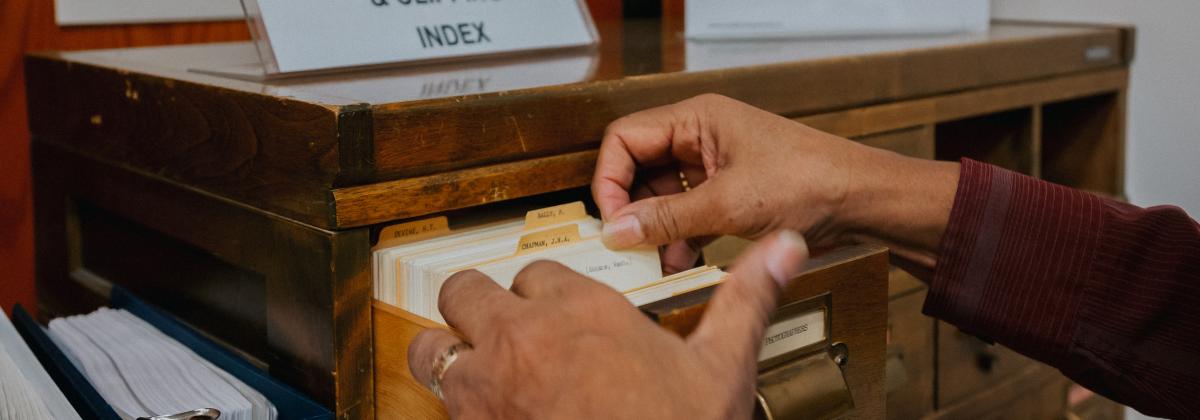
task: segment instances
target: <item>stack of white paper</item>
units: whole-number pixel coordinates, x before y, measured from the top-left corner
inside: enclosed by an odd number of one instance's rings
[[[259,393],[135,316],[123,310],[102,308],[90,314],[56,319],[49,323],[50,334],[113,409],[124,418],[173,414],[201,408],[217,408],[221,413],[221,419],[272,420],[277,416],[275,407]]]
[[[533,211],[526,218],[445,232],[432,238],[378,249],[374,252],[376,299],[398,306],[416,315],[439,322],[445,322],[436,307],[441,286],[452,274],[469,269],[475,269],[489,276],[504,288],[511,287],[514,277],[528,264],[537,260],[553,260],[603,283],[626,295],[636,305],[642,305],[717,283],[725,274],[714,267],[703,267],[663,278],[657,250],[653,248],[617,251],[606,248],[600,240],[601,221],[585,214],[581,202]],[[537,220],[536,214],[566,215]]]
[[[81,418],[57,387],[5,315],[0,310],[0,419],[48,419],[71,420]]]

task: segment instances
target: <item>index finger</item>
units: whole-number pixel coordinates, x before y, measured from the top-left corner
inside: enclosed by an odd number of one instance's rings
[[[608,126],[600,147],[592,185],[593,196],[600,210],[602,218],[606,220],[619,209],[630,203],[630,192],[638,166],[660,166],[675,160],[696,164],[702,163],[700,151],[701,121],[699,114],[687,101],[641,111],[616,120]]]
[[[437,302],[439,310],[448,325],[460,331],[470,340],[478,340],[480,334],[485,331],[498,314],[509,312],[523,301],[520,297],[503,288],[488,276],[476,270],[466,270],[457,273],[447,279],[441,287]]]

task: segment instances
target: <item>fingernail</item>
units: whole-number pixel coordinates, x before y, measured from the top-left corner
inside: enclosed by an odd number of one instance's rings
[[[611,248],[618,249],[627,248],[642,244],[645,238],[640,222],[635,215],[625,215],[613,221],[605,223],[602,230],[602,240],[605,245]]]
[[[766,260],[766,269],[781,288],[786,286],[791,279],[798,275],[806,259],[808,252],[806,241],[796,232],[790,230],[786,230],[779,233],[776,242],[768,252]]]

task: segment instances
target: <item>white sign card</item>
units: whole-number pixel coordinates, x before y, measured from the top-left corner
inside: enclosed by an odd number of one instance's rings
[[[766,328],[758,358],[759,363],[825,340],[827,336],[825,317],[826,313],[824,307],[816,310],[774,322]]]
[[[850,36],[910,33],[932,34],[962,32],[982,32],[988,29],[990,14],[989,0],[803,0],[688,0],[685,10],[686,37],[690,39],[719,39]]]
[[[77,25],[94,25],[199,21],[217,21],[240,20],[244,18],[242,6],[238,0],[55,0],[54,9],[57,23],[64,26]]]
[[[752,66],[788,62],[833,58],[960,45],[988,41],[988,34],[960,33],[940,35],[900,35],[879,37],[768,39],[751,39],[725,40],[718,42],[699,40],[689,40],[685,42],[685,70],[698,71]]]
[[[282,0],[242,0],[267,74],[306,72],[336,68],[368,66],[392,63],[437,61],[461,57],[503,54],[535,50],[558,49],[596,45],[598,38],[586,6],[579,0]]]

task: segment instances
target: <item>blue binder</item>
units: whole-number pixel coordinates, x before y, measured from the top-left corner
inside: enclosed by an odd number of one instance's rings
[[[123,288],[114,285],[110,295],[110,307],[123,309],[147,322],[165,334],[256,390],[275,405],[280,420],[333,420],[333,413],[293,388],[278,381],[245,360],[216,344],[174,318],[145,303]],[[18,308],[13,310],[18,329],[47,368],[58,385],[66,392],[69,399],[80,413],[97,413],[83,418],[119,419],[91,385],[49,338],[41,327],[33,321],[23,309]],[[29,337],[40,335],[42,344],[37,345]],[[42,352],[50,354],[50,364],[42,356]],[[54,371],[62,371],[63,381]],[[26,330],[31,330],[32,334],[26,335]],[[77,394],[79,398],[73,398],[71,394]]]
[[[12,313],[14,326],[55,383],[82,418],[104,420],[122,420],[98,393],[86,378],[75,367],[36,321],[19,304],[14,306]]]

